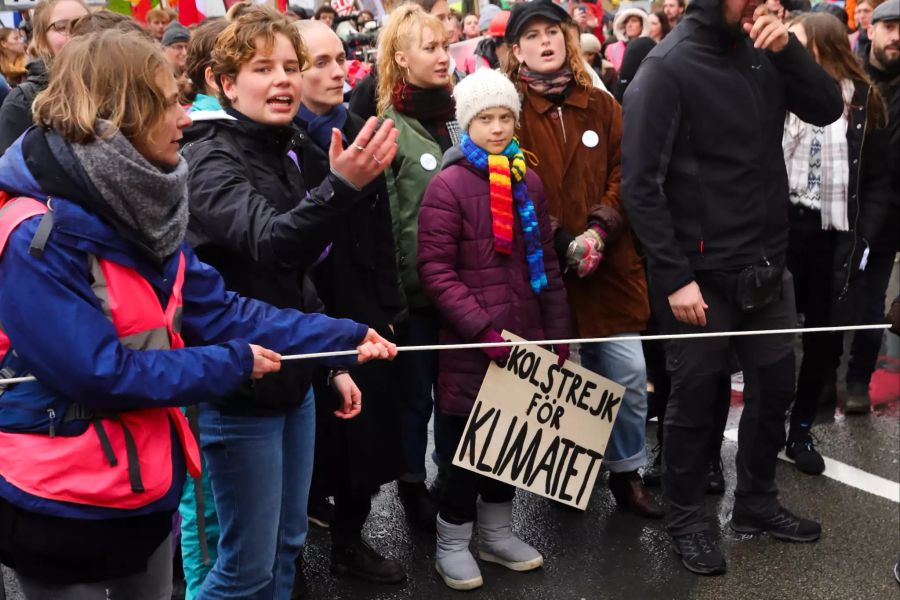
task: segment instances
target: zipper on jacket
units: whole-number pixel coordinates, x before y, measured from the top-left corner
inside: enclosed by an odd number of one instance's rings
[[[55,410],[52,408],[48,408],[47,413],[50,420],[49,427],[49,435],[51,438],[55,437],[56,433],[55,427],[55,423],[54,423],[56,416]]]
[[[867,110],[863,124],[860,145],[858,153],[859,159],[859,163],[856,168],[857,171],[855,191],[856,197],[856,210],[854,215],[853,224],[851,231],[852,235],[852,242],[851,251],[848,258],[848,265],[846,278],[837,299],[842,301],[849,289],[849,282],[853,269],[852,260],[854,262],[857,243],[858,217],[859,219],[861,197],[860,196],[860,170],[862,162],[862,156],[865,140],[869,115]],[[865,103],[863,106],[867,106],[871,88],[868,88]]]
[[[563,115],[563,111],[562,106],[558,106],[557,111],[561,128],[564,143],[567,143],[567,138],[565,130]]]

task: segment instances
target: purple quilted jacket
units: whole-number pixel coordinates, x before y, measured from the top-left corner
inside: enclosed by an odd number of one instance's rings
[[[440,343],[475,342],[490,328],[499,332],[505,329],[526,339],[557,339],[571,337],[573,330],[558,260],[554,250],[550,219],[541,181],[533,171],[527,171],[526,182],[539,220],[543,246],[544,264],[549,286],[537,296],[530,287],[524,240],[520,221],[516,215],[512,253],[507,255],[495,251],[487,174],[481,172],[463,158],[458,148],[452,148],[445,156],[443,169],[428,185],[419,214],[418,249],[418,270],[425,293],[438,310],[441,320]],[[468,417],[489,364],[487,356],[480,350],[440,351],[437,403],[443,414]]]

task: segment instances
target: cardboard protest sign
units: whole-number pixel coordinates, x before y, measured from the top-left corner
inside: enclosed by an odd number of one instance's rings
[[[625,388],[570,361],[559,368],[556,355],[537,346],[513,346],[509,359],[502,366],[491,362],[453,460],[453,464],[580,509],[586,509]],[[511,341],[521,341],[519,337],[504,331],[503,337]]]

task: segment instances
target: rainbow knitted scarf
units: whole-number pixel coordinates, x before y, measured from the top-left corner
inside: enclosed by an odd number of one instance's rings
[[[543,254],[540,230],[533,202],[528,194],[525,178],[527,168],[524,156],[516,139],[512,140],[500,155],[489,154],[473,142],[467,134],[463,134],[460,145],[462,151],[471,164],[483,171],[488,173],[491,209],[496,252],[510,254],[512,250],[513,230],[514,219],[512,209],[514,200],[522,225],[524,236],[531,289],[537,294],[547,287],[548,283],[544,268]]]

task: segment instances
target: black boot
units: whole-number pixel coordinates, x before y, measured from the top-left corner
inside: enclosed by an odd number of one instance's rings
[[[398,583],[406,580],[406,571],[398,561],[382,556],[361,538],[357,538],[346,544],[333,544],[331,560],[331,572],[336,575],[350,575],[369,582],[378,583]]]
[[[398,481],[398,495],[406,513],[407,518],[413,525],[422,530],[431,532],[435,531],[438,508],[435,501],[427,489],[424,482],[410,482]]]

